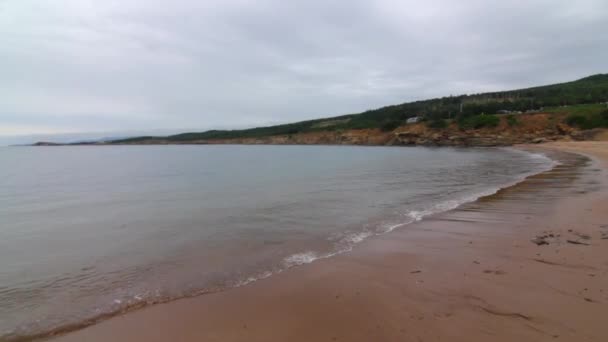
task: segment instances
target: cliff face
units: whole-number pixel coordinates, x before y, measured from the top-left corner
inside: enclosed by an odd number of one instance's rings
[[[223,139],[192,141],[187,143],[202,144],[305,144],[360,145],[410,145],[433,146],[505,146],[523,143],[539,143],[547,141],[564,140],[593,140],[595,136],[606,134],[603,130],[578,131],[564,124],[559,116],[554,114],[536,113],[537,114],[519,114],[515,123],[509,123],[506,117],[501,117],[498,126],[473,130],[461,130],[456,123],[452,123],[443,129],[432,129],[423,123],[412,124],[401,126],[392,131],[386,132],[376,129],[347,130],[343,131],[324,131],[301,133],[290,135],[279,135],[256,138]]]
[[[505,146],[522,143],[538,143],[551,140],[560,140],[566,138],[575,131],[570,127],[558,121],[556,117],[549,114],[534,114],[532,115],[519,115],[516,122],[509,124],[505,117],[501,117],[499,123],[496,127],[473,130],[462,130],[454,123],[450,124],[447,128],[439,130],[432,130],[422,124],[403,127],[395,133],[399,144],[410,145],[462,146]]]

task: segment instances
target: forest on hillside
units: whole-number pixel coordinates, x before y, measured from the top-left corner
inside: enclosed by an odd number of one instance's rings
[[[452,96],[412,102],[388,106],[360,113],[272,126],[238,130],[212,130],[204,132],[183,133],[166,137],[139,137],[113,141],[117,143],[132,143],[143,140],[158,139],[179,142],[197,140],[241,138],[251,138],[278,135],[285,135],[315,131],[378,128],[384,130],[391,130],[405,123],[408,118],[421,116],[431,124],[441,128],[445,119],[454,119],[466,124],[479,119],[480,114],[495,114],[501,112],[516,112],[537,111],[549,107],[567,106],[608,102],[608,74],[597,74],[576,81],[524,89],[468,95]]]

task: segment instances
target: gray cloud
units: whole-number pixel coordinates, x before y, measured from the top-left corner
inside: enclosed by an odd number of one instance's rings
[[[203,129],[221,127],[243,127],[357,112],[384,105],[437,96],[514,88],[569,80],[608,70],[608,2],[604,0],[470,1],[415,1],[393,0],[366,1],[192,0],[155,1],[145,0],[0,0],[0,135],[70,132],[103,132],[163,129]]]

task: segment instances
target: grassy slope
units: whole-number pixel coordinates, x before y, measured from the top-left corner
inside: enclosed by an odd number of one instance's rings
[[[405,123],[408,118],[423,114],[428,120],[436,120],[452,117],[463,119],[484,113],[491,114],[503,109],[525,111],[525,110],[543,108],[544,112],[560,114],[569,113],[588,115],[601,111],[605,106],[597,102],[608,102],[608,74],[599,74],[575,81],[551,85],[508,91],[446,97],[389,106],[361,113],[273,126],[238,130],[216,130],[179,134],[166,137],[138,137],[114,141],[118,143],[134,143],[159,140],[171,142],[183,142],[199,140],[240,138],[251,138],[312,132],[375,128],[389,131]],[[462,103],[462,114],[460,111]]]

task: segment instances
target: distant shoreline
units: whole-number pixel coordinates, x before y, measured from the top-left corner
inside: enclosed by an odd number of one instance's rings
[[[93,142],[59,143],[44,141],[35,143],[29,146],[51,147],[64,146],[84,146],[163,145],[209,145],[226,144],[249,145],[352,145],[375,146],[453,146],[472,147],[511,146],[519,144],[535,144],[556,141],[575,141],[608,140],[608,128],[580,129],[571,126],[563,122],[566,118],[565,114],[539,113],[521,114],[517,117],[517,124],[512,124],[508,116],[493,116],[497,120],[495,126],[472,129],[463,129],[455,121],[442,128],[431,128],[425,123],[406,124],[389,131],[378,129],[361,129],[317,131],[255,137],[216,139],[172,140],[164,137],[156,137],[109,141]]]

